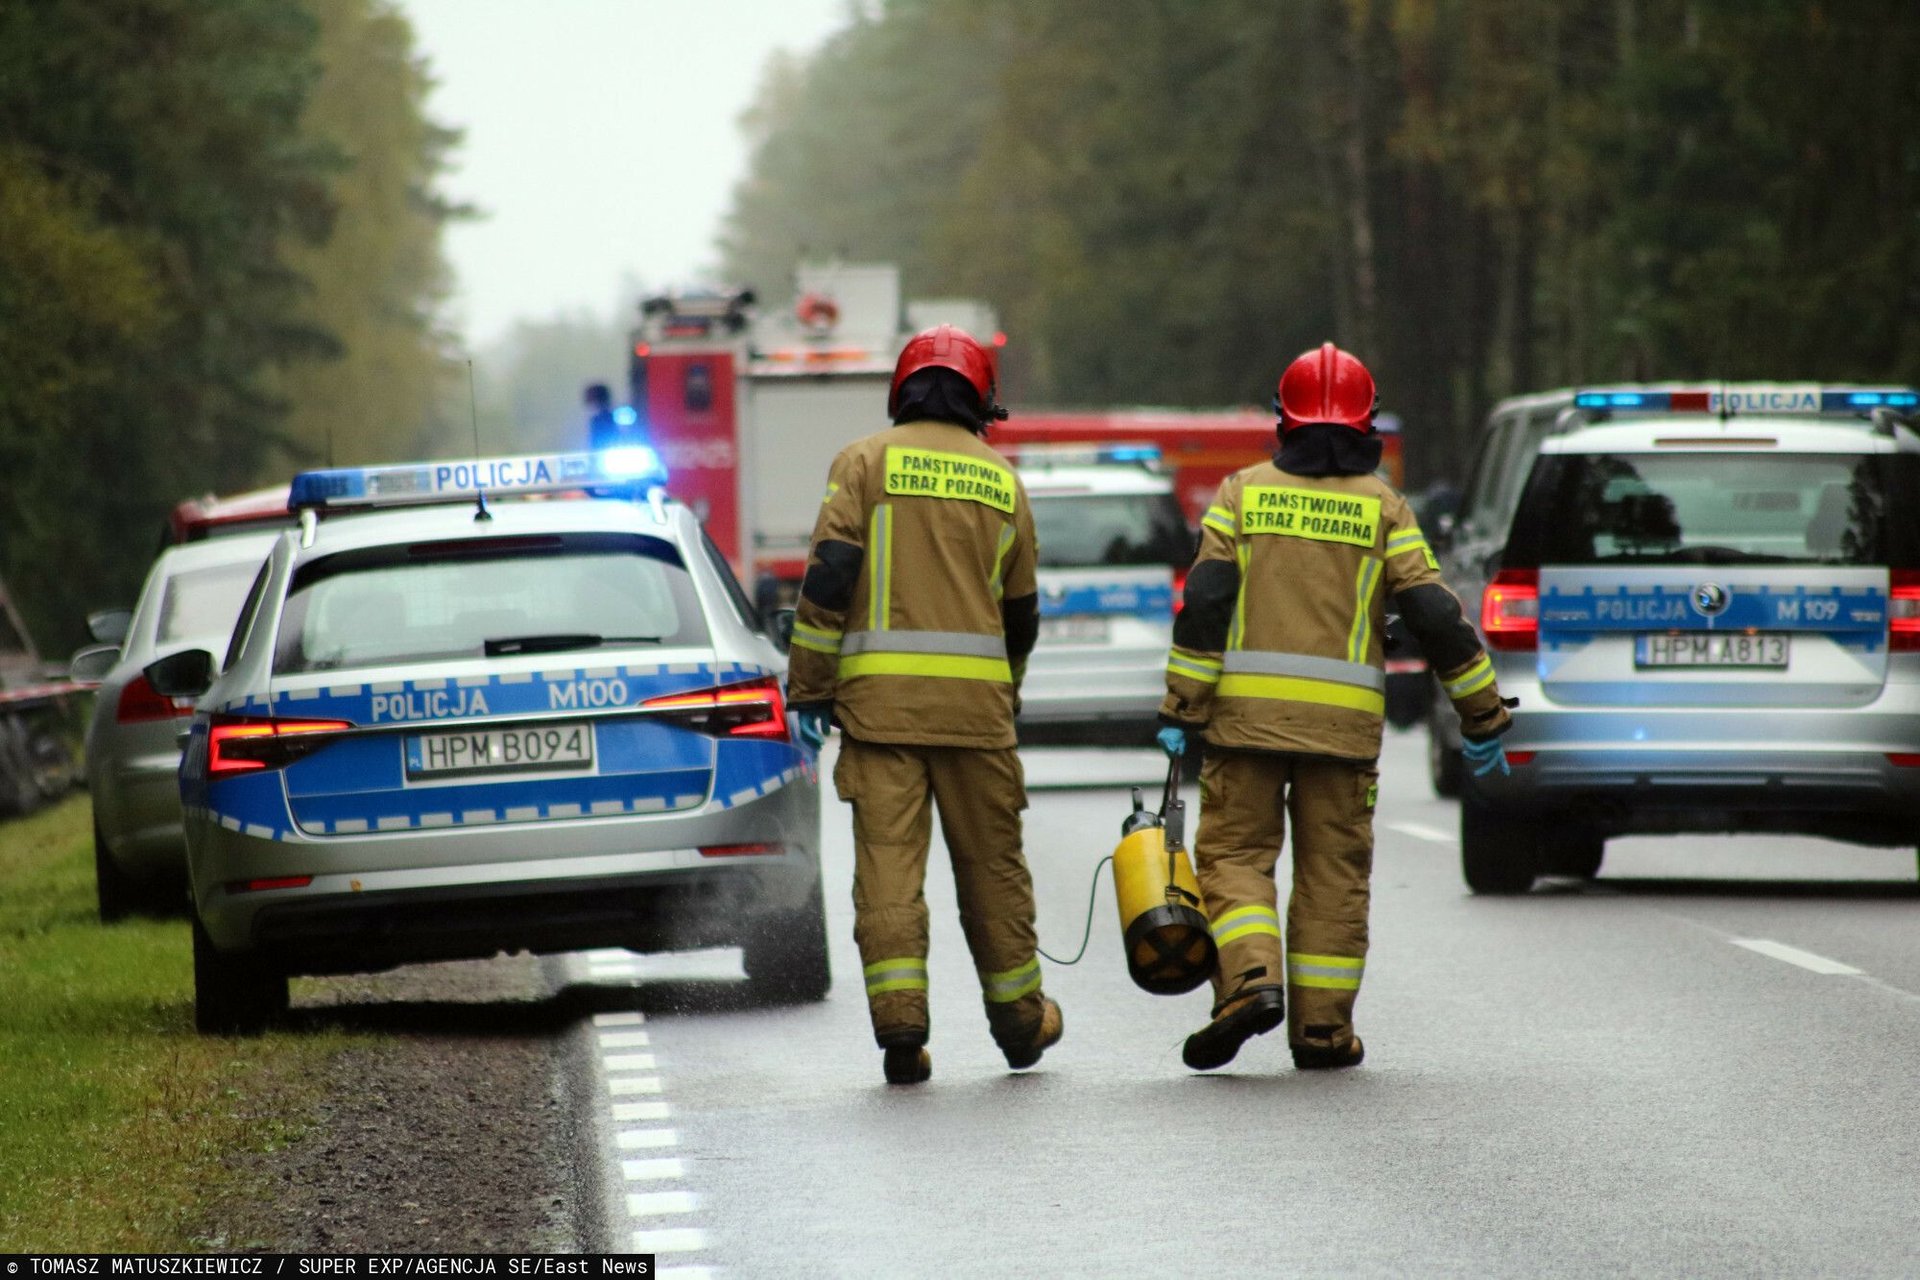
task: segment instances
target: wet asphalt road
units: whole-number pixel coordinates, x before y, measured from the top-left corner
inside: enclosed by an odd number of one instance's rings
[[[849,824],[844,806],[826,805],[826,859],[837,981],[826,1003],[792,1009],[741,1008],[724,996],[739,968],[728,952],[639,961],[639,998],[671,1108],[679,1163],[700,1223],[698,1250],[661,1260],[738,1276],[1175,1275],[1910,1275],[1920,1272],[1920,897],[1913,854],[1784,838],[1616,841],[1597,883],[1547,882],[1523,899],[1470,898],[1457,871],[1456,808],[1429,792],[1418,735],[1391,735],[1383,762],[1371,956],[1357,1019],[1369,1060],[1350,1073],[1296,1074],[1280,1033],[1250,1043],[1229,1070],[1200,1078],[1180,1066],[1179,1041],[1207,1016],[1207,995],[1150,998],[1126,981],[1111,890],[1102,876],[1088,958],[1076,968],[1046,967],[1046,988],[1065,1006],[1067,1037],[1034,1072],[1009,1076],[987,1036],[939,847],[930,878],[935,1079],[917,1090],[884,1086],[867,1028],[851,934]],[[1151,753],[1032,752],[1027,833],[1045,948],[1064,956],[1078,944],[1093,863],[1112,848],[1127,802],[1124,785],[1051,789],[1074,778],[1151,781],[1160,767]],[[664,1008],[705,991],[720,998],[679,1014]]]

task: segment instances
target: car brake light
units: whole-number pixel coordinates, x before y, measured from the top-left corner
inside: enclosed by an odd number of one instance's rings
[[[1538,753],[1534,751],[1512,751],[1506,753],[1509,764],[1515,766],[1524,766],[1532,763]]]
[[[1184,608],[1184,592],[1190,569],[1184,568],[1174,569],[1173,578],[1173,597],[1174,611],[1176,615]]]
[[[1907,768],[1920,767],[1920,753],[1886,753],[1886,757],[1890,763],[1896,767]]]
[[[642,704],[645,708],[662,712],[696,730],[716,735],[789,741],[783,696],[777,679],[768,678],[718,688],[654,698]]]
[[[144,675],[140,675],[124,686],[116,706],[116,722],[122,724],[156,721],[191,716],[194,709],[194,700],[169,698],[159,694]]]
[[[332,720],[274,719],[247,719],[216,717],[210,726],[207,780],[214,781],[250,772],[284,768],[325,745],[330,735],[355,728],[351,722]]]
[[[1531,650],[1537,647],[1539,618],[1538,569],[1503,569],[1498,572],[1482,593],[1481,628],[1490,648],[1506,651]]]
[[[312,882],[313,876],[289,876],[227,882],[226,890],[231,894],[308,887]]]
[[[1920,651],[1920,570],[1906,569],[1893,569],[1890,576],[1890,593],[1888,613],[1890,651]]]

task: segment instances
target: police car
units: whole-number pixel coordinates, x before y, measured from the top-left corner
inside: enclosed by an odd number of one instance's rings
[[[147,677],[162,696],[200,696],[180,772],[192,897],[197,1023],[204,1032],[257,1029],[286,1007],[288,975],[366,971],[408,962],[611,946],[650,950],[740,944],[750,984],[771,999],[820,999],[830,982],[818,858],[818,797],[814,759],[793,743],[781,688],[784,659],[690,511],[665,499],[652,449],[314,472],[296,477],[290,497],[302,526],[280,537],[250,589],[217,680],[212,653],[193,649],[150,665]]]
[[[1766,832],[1809,834],[1874,845],[1913,847],[1920,838],[1920,519],[1920,438],[1912,430],[1920,396],[1908,388],[1727,384],[1710,388],[1622,387],[1568,393],[1540,443],[1481,598],[1480,623],[1504,693],[1521,701],[1506,743],[1512,774],[1466,779],[1461,834],[1466,882],[1477,892],[1523,892],[1539,873],[1594,875],[1609,837],[1641,833]],[[1476,566],[1454,560],[1465,589]]]
[[[1164,687],[1165,662],[1171,639],[1177,575],[1186,572],[1195,546],[1169,476],[1158,470],[1159,452],[1150,446],[1027,446],[1015,451],[1013,461],[1030,499],[1038,544],[1040,633],[1023,682],[1020,728],[1023,741],[1086,741],[1135,745],[1150,744]]]

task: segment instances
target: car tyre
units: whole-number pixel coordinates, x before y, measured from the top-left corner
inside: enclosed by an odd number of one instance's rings
[[[744,968],[752,990],[762,998],[775,1003],[811,1003],[826,998],[831,982],[826,918],[822,885],[817,879],[804,906],[793,911],[767,914],[757,918],[754,931],[743,943]]]
[[[1541,855],[1543,869],[1548,874],[1590,880],[1597,876],[1605,858],[1605,836],[1575,825],[1552,826],[1554,834],[1543,839]]]
[[[1541,827],[1534,821],[1500,813],[1470,795],[1461,805],[1461,847],[1463,874],[1470,891],[1480,895],[1513,895],[1528,892],[1539,872],[1541,859]]]
[[[289,987],[287,975],[255,955],[227,955],[216,950],[196,914],[192,926],[195,996],[195,1027],[200,1033],[214,1035],[251,1035],[264,1031],[288,1009]]]
[[[1462,751],[1446,746],[1438,726],[1428,723],[1428,762],[1431,785],[1437,796],[1444,799],[1459,799],[1464,788],[1465,763]]]

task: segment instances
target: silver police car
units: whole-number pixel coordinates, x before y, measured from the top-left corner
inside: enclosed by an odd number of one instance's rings
[[[173,652],[225,646],[248,590],[278,534],[255,532],[170,547],[152,565],[121,646],[101,646],[75,656],[75,676],[92,674],[79,668],[85,663],[112,664],[99,679],[86,735],[86,767],[93,808],[97,901],[100,918],[113,921],[135,911],[179,911],[187,906],[184,843],[178,775],[181,753],[179,734],[193,713],[193,702],[159,695],[144,673],[144,667]]]
[[[1911,430],[1920,395],[1907,388],[1727,384],[1711,388],[1623,387],[1573,393],[1554,433],[1542,440],[1481,599],[1480,622],[1504,692],[1521,700],[1506,745],[1513,772],[1466,779],[1460,828],[1466,881],[1476,892],[1523,892],[1539,873],[1594,875],[1610,836],[1647,833],[1768,832],[1816,835],[1872,845],[1913,847],[1920,839],[1920,520],[1920,437]]]
[[[156,662],[147,673],[162,694],[201,696],[181,769],[192,898],[197,1022],[203,1031],[253,1030],[286,1007],[288,975],[367,971],[407,962],[614,946],[648,951],[739,944],[751,985],[769,999],[821,999],[830,983],[820,876],[817,762],[792,739],[781,686],[785,662],[692,513],[661,495],[623,496],[662,479],[650,448],[312,473],[295,478],[292,501],[304,526],[280,538],[251,589],[217,681],[210,652],[186,653]]]

